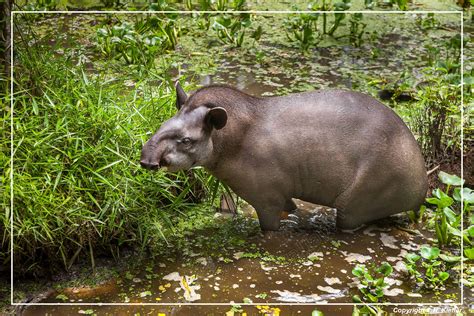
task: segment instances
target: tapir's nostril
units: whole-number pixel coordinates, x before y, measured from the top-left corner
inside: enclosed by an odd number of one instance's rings
[[[160,165],[156,163],[152,163],[147,161],[141,160],[140,163],[142,167],[148,169],[152,170],[157,169],[161,166]]]

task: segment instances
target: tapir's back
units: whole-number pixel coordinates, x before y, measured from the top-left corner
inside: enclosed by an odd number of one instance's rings
[[[365,181],[360,184],[369,190],[377,190],[391,182],[397,183],[400,196],[412,195],[414,201],[403,207],[414,207],[422,201],[426,192],[426,172],[423,159],[416,140],[400,117],[392,110],[370,96],[356,92],[340,90],[323,90],[266,99],[264,122],[261,127],[257,127],[255,138],[263,140],[267,157],[266,161],[274,161],[279,168],[284,168],[288,174],[299,177],[300,186],[295,186],[295,197],[321,204],[335,203],[338,197],[359,178]]]

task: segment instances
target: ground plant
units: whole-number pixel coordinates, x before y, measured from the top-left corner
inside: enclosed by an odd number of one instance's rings
[[[467,193],[464,203],[463,209],[461,211],[461,187],[464,181],[460,178],[454,175],[451,175],[444,172],[439,172],[439,181],[446,185],[446,189],[444,191],[439,188],[433,190],[432,197],[427,198],[427,202],[433,205],[436,205],[435,215],[429,222],[430,225],[434,225],[435,231],[436,231],[437,241],[440,246],[449,245],[455,238],[459,242],[460,238],[463,238],[460,229],[461,218],[466,216],[466,212],[469,208],[469,200],[472,195],[472,190],[464,187],[463,192]],[[448,195],[452,193],[452,197]],[[451,193],[451,188],[453,189]]]

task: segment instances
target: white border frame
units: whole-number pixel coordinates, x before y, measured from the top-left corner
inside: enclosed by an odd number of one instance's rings
[[[218,11],[187,11],[183,10],[171,11],[117,11],[113,10],[105,11],[67,11],[63,10],[51,11],[22,11],[12,10],[10,17],[10,46],[11,50],[10,63],[10,99],[11,121],[10,131],[11,135],[10,139],[11,143],[10,170],[10,223],[11,279],[11,293],[10,302],[12,306],[46,306],[50,305],[55,306],[166,306],[231,306],[231,302],[225,303],[194,303],[190,302],[178,303],[110,303],[99,303],[95,302],[85,303],[23,303],[14,302],[14,291],[13,286],[14,282],[13,273],[14,263],[13,242],[14,236],[13,213],[13,174],[14,168],[13,160],[14,154],[13,141],[14,85],[13,81],[14,71],[14,50],[13,46],[14,40],[14,14],[164,14],[168,13],[191,14],[195,13],[224,14],[236,14],[240,13],[261,14],[266,14],[270,15],[274,14],[329,13],[347,13],[352,14],[356,13],[373,14],[460,14],[461,55],[460,68],[461,80],[460,84],[461,94],[460,104],[461,110],[461,179],[464,180],[463,175],[463,155],[464,151],[463,140],[464,135],[463,131],[464,125],[464,100],[463,95],[464,73],[464,61],[464,26],[463,22],[464,16],[464,10],[454,11],[417,11],[413,10],[409,11],[390,11],[376,10],[368,11],[362,10],[348,11],[315,11],[305,10],[297,11],[285,10],[281,11],[275,10]],[[464,304],[464,267],[463,260],[461,260],[460,283],[460,303],[391,303],[389,302],[381,303],[287,303],[283,302],[279,303],[234,303],[243,306],[254,306],[258,305],[273,306],[318,306],[322,305],[333,306],[362,306],[366,305],[377,306],[425,306],[462,307]],[[464,247],[463,238],[461,238],[461,258],[464,257]],[[462,215],[461,218],[461,235],[464,231],[464,223]],[[461,189],[461,211],[463,208],[463,192]]]

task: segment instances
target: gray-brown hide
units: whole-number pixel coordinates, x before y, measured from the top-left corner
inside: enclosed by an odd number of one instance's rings
[[[357,92],[338,90],[325,90],[295,94],[282,97],[254,97],[227,86],[209,86],[199,89],[188,98],[178,83],[177,88],[177,104],[180,112],[163,124],[157,132],[143,147],[141,162],[144,167],[155,168],[165,166],[172,171],[189,168],[198,165],[203,166],[256,209],[262,230],[278,230],[280,222],[280,216],[283,211],[292,212],[296,207],[291,198],[337,208],[337,225],[348,230],[364,223],[406,210],[417,210],[424,200],[427,189],[427,177],[424,162],[416,141],[402,120],[390,109],[371,97]]]

